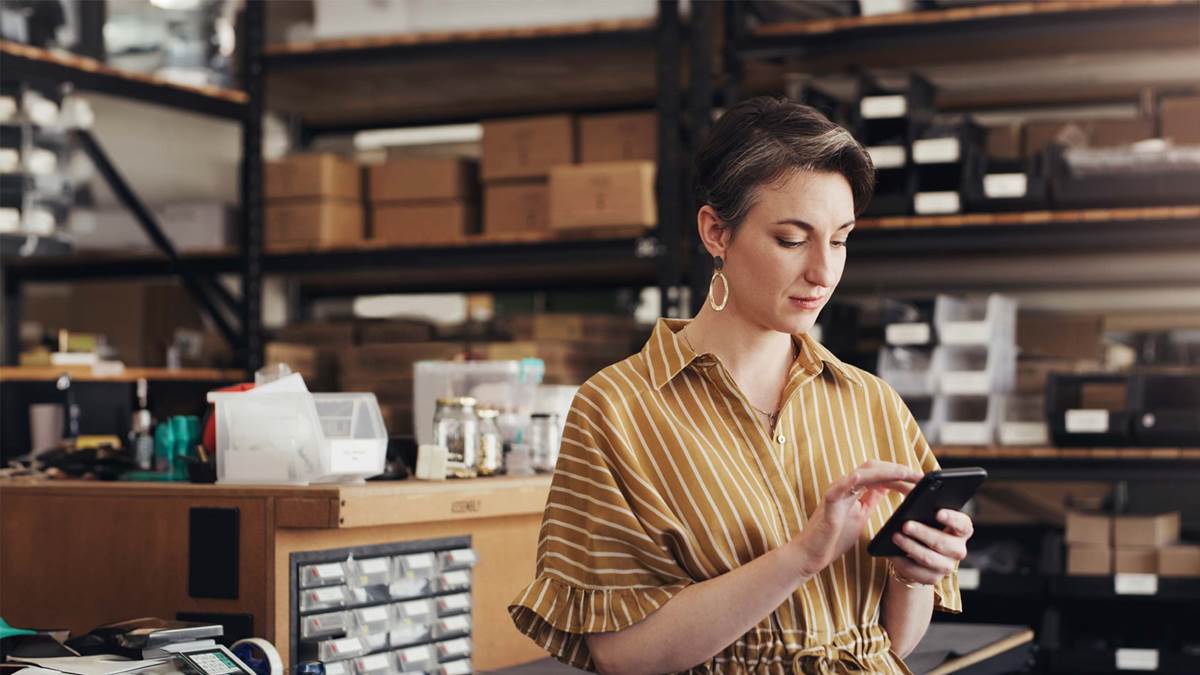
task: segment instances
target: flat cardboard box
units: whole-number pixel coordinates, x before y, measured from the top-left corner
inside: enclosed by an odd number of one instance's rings
[[[1016,388],[1016,394],[1044,394],[1046,390],[1046,384],[1051,373],[1079,373],[1100,372],[1103,366],[1099,359],[1091,360],[1059,359],[1053,358],[1023,357],[1017,359]]]
[[[1089,142],[1092,147],[1107,147],[1127,145],[1156,136],[1153,119],[1102,119],[1092,121],[1089,126]]]
[[[1112,490],[1111,484],[1100,482],[1070,482],[1064,483],[1032,481],[990,481],[984,483],[976,494],[974,500],[976,512],[973,518],[977,524],[996,525],[1042,525],[1060,527],[1064,525],[1069,508],[1085,508],[1090,504],[1102,504],[1104,499]]]
[[[502,322],[504,329],[516,340],[553,340],[601,342],[631,341],[637,333],[637,325],[633,318],[627,315],[571,313],[543,313],[539,314],[517,314],[506,317]]]
[[[1200,545],[1181,545],[1167,546],[1159,549],[1157,574],[1161,576],[1174,577],[1200,577]]]
[[[1124,119],[1058,120],[1027,122],[1023,131],[1023,155],[1029,157],[1044,149],[1046,145],[1056,141],[1065,141],[1069,144],[1078,144],[1094,147],[1108,147],[1126,145],[1155,136],[1153,120],[1137,118]]]
[[[632,161],[555,167],[550,174],[550,207],[552,228],[565,229],[654,225],[657,219],[655,191],[655,166],[654,162]]]
[[[1112,517],[1106,514],[1080,511],[1069,511],[1066,517],[1066,542],[1073,545],[1077,544],[1108,547],[1112,544]]]
[[[1175,543],[1179,540],[1181,524],[1180,513],[1176,511],[1153,515],[1125,515],[1116,517],[1114,525],[1114,545],[1118,547],[1160,547]]]
[[[341,377],[343,382],[348,381],[411,379],[413,375],[412,367],[415,362],[421,360],[451,360],[465,353],[467,349],[466,345],[460,342],[430,342],[423,342],[364,345],[350,348],[344,351],[341,358]]]
[[[549,230],[549,191],[548,184],[544,179],[528,182],[499,183],[486,185],[484,193],[484,233],[543,231]]]
[[[359,326],[353,322],[343,321],[341,322],[309,322],[292,324],[278,328],[273,331],[275,338],[283,342],[307,344],[314,344],[324,347],[345,347],[357,343]]]
[[[284,363],[294,372],[301,374],[310,390],[322,388],[320,365],[320,350],[316,346],[273,341],[266,343],[264,350],[264,366],[271,366]]]
[[[477,209],[472,205],[458,201],[420,202],[377,204],[373,207],[372,226],[372,240],[382,242],[398,244],[420,244],[455,243],[464,240],[466,236],[477,231]]]
[[[1068,547],[1067,564],[1067,574],[1074,576],[1084,576],[1107,575],[1112,574],[1113,568],[1113,559],[1112,550],[1106,546],[1084,545],[1077,545],[1073,544]]]
[[[1019,159],[1021,155],[1021,126],[1014,124],[993,126],[986,128],[986,156],[991,159],[1012,160]]]
[[[373,202],[444,200],[468,200],[478,193],[478,171],[476,163],[461,158],[417,157],[390,157],[385,163],[369,167],[369,198]]]
[[[1158,549],[1150,547],[1119,547],[1114,550],[1114,573],[1123,574],[1129,573],[1134,574],[1156,574],[1158,567]]]
[[[1079,408],[1086,409],[1118,411],[1127,409],[1128,400],[1128,389],[1126,384],[1122,382],[1084,382],[1080,386]]]
[[[264,215],[264,244],[267,251],[307,246],[320,247],[362,242],[364,238],[364,224],[362,208],[357,202],[321,199],[317,200],[294,200],[267,204]]]
[[[362,191],[361,168],[354,162],[333,153],[301,153],[266,163],[264,170],[264,197],[268,202],[280,199],[311,198],[325,198],[355,200],[361,199]]]
[[[1165,138],[1170,140],[1176,145],[1200,145],[1200,95],[1189,97],[1170,97],[1162,99],[1160,106],[1160,115],[1161,135]]]
[[[631,113],[615,113],[580,116],[579,121],[580,145],[580,162],[585,163],[638,160],[657,161],[657,115],[653,112],[635,112]]]
[[[486,121],[483,125],[481,176],[484,181],[545,177],[553,166],[576,163],[575,119],[569,115],[554,115],[513,119]]]
[[[1103,359],[1104,318],[1103,314],[1042,311],[1038,310],[1020,310],[1017,320],[1017,340],[1020,357],[1045,357],[1069,359]]]

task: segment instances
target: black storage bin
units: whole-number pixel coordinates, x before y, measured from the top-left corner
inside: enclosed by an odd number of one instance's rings
[[[1088,153],[1089,161],[1071,159],[1085,156],[1053,143],[1047,150],[1050,157],[1050,184],[1052,204],[1057,208],[1132,207],[1189,204],[1195,202],[1200,181],[1200,161],[1196,158],[1195,148],[1169,148],[1158,151],[1136,152],[1121,148],[1081,149],[1079,153]]]
[[[995,212],[1041,210],[1049,207],[1049,190],[1048,159],[1045,153],[1040,152],[1028,159],[1004,159],[989,157],[980,152],[971,163],[964,197],[967,211],[990,213]]]
[[[851,114],[855,136],[868,150],[876,166],[877,184],[874,196],[864,214],[871,216],[911,214],[913,194],[916,188],[916,175],[912,168],[911,143],[929,123],[933,115],[934,88],[928,81],[916,75],[910,75],[902,87],[885,87],[867,76],[860,77],[858,95]]]
[[[881,323],[883,327],[885,344],[896,346],[922,346],[933,347],[939,343],[934,320],[935,299],[900,300],[884,298],[881,305]]]
[[[1047,382],[1046,399],[1046,417],[1054,445],[1062,447],[1127,447],[1133,445],[1134,390],[1133,377],[1128,375],[1088,374],[1051,374]]]
[[[930,215],[960,213],[964,210],[963,197],[969,182],[971,165],[983,151],[984,137],[983,129],[966,116],[954,116],[939,119],[918,132],[912,146],[913,168],[916,173],[916,193],[914,197],[914,212],[918,215]]]
[[[1200,374],[1144,374],[1134,378],[1133,407],[1136,412],[1133,421],[1133,432],[1136,443],[1145,446],[1200,447]]]

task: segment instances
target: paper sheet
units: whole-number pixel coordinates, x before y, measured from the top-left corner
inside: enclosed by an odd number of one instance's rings
[[[54,671],[54,675],[65,673],[72,675],[114,675],[149,668],[163,663],[168,659],[136,660],[121,660],[117,657],[106,655],[78,657],[30,658],[11,657],[11,660],[35,665],[37,669],[22,669],[22,673],[31,670],[36,671],[26,675],[46,675],[45,670]]]

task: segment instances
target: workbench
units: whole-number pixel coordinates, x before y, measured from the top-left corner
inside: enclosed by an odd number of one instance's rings
[[[333,549],[385,549],[408,542],[468,539],[478,558],[471,586],[473,665],[479,671],[536,660],[545,653],[513,627],[506,605],[533,579],[539,528],[551,478],[543,476],[497,477],[439,482],[403,481],[347,486],[259,486],[53,481],[0,483],[0,613],[11,625],[70,629],[75,636],[105,623],[145,616],[222,621],[274,642],[286,662],[295,653],[297,560]]]

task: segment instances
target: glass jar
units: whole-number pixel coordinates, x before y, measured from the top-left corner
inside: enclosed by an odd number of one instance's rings
[[[438,400],[434,416],[434,443],[447,448],[447,460],[446,469],[448,477],[468,478],[477,476],[478,421],[475,411],[475,399],[468,397],[446,397]]]
[[[494,408],[480,407],[477,412],[479,420],[478,437],[477,470],[480,475],[487,476],[499,474],[503,467],[503,439],[497,422],[499,414],[498,410]]]
[[[553,472],[557,461],[559,450],[559,432],[558,415],[553,413],[534,413],[531,418],[529,443],[532,463],[535,471],[547,473]]]

